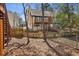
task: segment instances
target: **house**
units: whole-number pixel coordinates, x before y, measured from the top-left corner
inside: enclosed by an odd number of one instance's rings
[[[26,11],[26,14],[28,26],[29,30],[42,30],[43,28],[43,21],[42,10],[30,9],[29,7]],[[52,22],[53,22],[52,18],[53,20],[53,12],[49,11],[44,11],[44,23],[46,28],[48,29],[49,27],[53,27]]]

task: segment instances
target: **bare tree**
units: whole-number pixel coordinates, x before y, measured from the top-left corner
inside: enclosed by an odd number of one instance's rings
[[[28,28],[28,24],[26,18],[26,11],[24,3],[21,5],[23,5],[23,9],[25,18],[26,27],[27,31],[27,37],[28,41],[27,43],[28,45],[30,41],[29,40]]]

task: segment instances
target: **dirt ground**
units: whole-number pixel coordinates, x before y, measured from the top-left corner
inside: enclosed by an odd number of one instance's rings
[[[56,56],[57,55],[55,51],[49,47],[43,39],[36,39],[30,38],[30,42],[27,46],[26,44],[27,42],[27,38],[23,37],[25,38],[20,39],[12,38],[12,39],[9,43],[7,47],[5,47],[6,53],[5,55],[8,56]],[[79,51],[74,49],[67,46],[61,45],[57,43],[49,41],[50,44],[51,42],[52,48],[53,46],[56,50],[57,48],[57,51],[63,52],[63,50],[66,54],[67,53],[71,55],[75,55],[73,56],[77,55],[78,56],[79,55]]]

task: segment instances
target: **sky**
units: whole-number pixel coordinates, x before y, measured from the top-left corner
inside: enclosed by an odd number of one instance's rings
[[[21,3],[6,3],[7,10],[14,12],[20,13],[18,14],[21,15],[23,14],[23,7]],[[37,8],[40,4],[41,3],[36,4],[38,3],[30,3],[31,8],[33,9]],[[57,10],[58,7],[57,4],[53,3],[52,8],[55,10]],[[76,5],[75,3],[74,5]],[[79,4],[78,3],[78,5],[79,5]],[[37,7],[36,8],[36,6],[37,6]]]
[[[18,4],[12,3],[8,3],[7,5],[6,3],[7,10],[10,11],[19,13],[21,15],[23,13],[23,9],[22,4]]]
[[[8,11],[16,12],[20,14],[21,16],[23,13],[23,7],[21,3],[7,3],[6,6]],[[38,3],[30,3],[31,8],[33,9],[38,8],[38,7],[40,4],[41,3],[36,4]],[[52,7],[55,9],[56,7],[56,5],[54,3]],[[36,6],[37,6],[37,7],[36,8]]]
[[[22,4],[9,3],[7,3],[6,6],[8,11],[19,13],[17,14],[21,16],[20,17],[24,20],[23,9]]]
[[[23,7],[21,3],[7,3],[6,6],[8,11],[10,11],[18,13],[23,20],[25,21],[24,16]],[[35,4],[31,4],[31,7],[34,8],[35,8]]]
[[[20,18],[21,16],[23,20],[25,20],[24,17],[23,7],[21,3],[6,3],[7,10],[10,11],[18,13],[20,16]],[[40,6],[41,7],[40,3],[36,4],[38,3],[30,3],[31,8],[33,9],[37,8],[37,10]],[[56,6],[56,5],[54,5],[53,7],[55,10]],[[26,8],[27,8],[27,7],[26,6]]]
[[[6,3],[7,10],[10,11],[18,13],[23,20],[25,21],[24,16],[23,8],[22,3]],[[30,3],[31,8],[33,9],[37,8],[38,10],[39,6],[38,8],[39,4],[41,7],[40,3],[36,4],[38,3]],[[57,4],[53,3],[53,5],[51,5],[54,10],[56,11],[58,7]],[[76,4],[75,3],[75,5],[76,5]],[[27,8],[27,7],[26,6],[26,8]],[[78,10],[79,10],[79,9],[78,8]]]
[[[21,3],[8,3],[6,4],[7,10],[9,10],[10,11],[19,13],[21,15],[23,12],[23,7]],[[35,6],[35,4],[31,4],[31,7],[34,8]]]

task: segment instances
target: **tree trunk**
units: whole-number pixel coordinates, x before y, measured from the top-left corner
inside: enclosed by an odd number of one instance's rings
[[[44,4],[43,3],[41,4],[42,8],[42,12],[43,22],[42,20],[43,24],[43,35],[45,42],[46,40],[46,33],[44,21]]]
[[[28,32],[29,34],[28,29],[28,24],[26,18],[26,14],[24,4],[23,2],[22,6],[23,4],[24,13],[25,19],[26,27],[27,31],[26,29],[27,33],[27,38],[28,40],[27,44],[29,44],[30,40],[29,42],[29,37],[28,36],[29,36]]]

